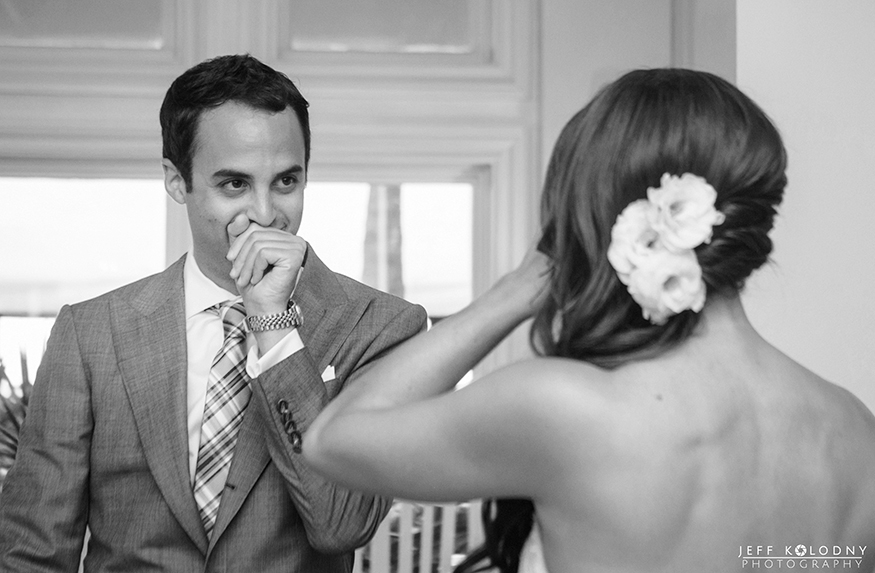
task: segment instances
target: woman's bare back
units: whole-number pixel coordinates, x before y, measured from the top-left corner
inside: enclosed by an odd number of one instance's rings
[[[689,339],[682,347],[655,360],[639,362],[606,374],[609,379],[582,385],[581,400],[592,400],[592,392],[600,392],[605,440],[595,469],[569,468],[582,479],[568,481],[568,490],[536,502],[550,571],[739,571],[756,568],[809,565],[821,557],[850,564],[853,570],[870,571],[875,567],[875,450],[875,418],[853,395],[813,374],[761,339],[745,320],[737,321],[737,309],[716,310],[702,335]],[[591,376],[592,369],[582,364],[564,363],[563,376]]]

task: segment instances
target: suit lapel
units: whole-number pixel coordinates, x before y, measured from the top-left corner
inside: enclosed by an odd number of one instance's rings
[[[265,444],[265,434],[270,431],[257,415],[251,415],[247,411],[240,428],[225,488],[222,494],[222,498],[210,542],[210,550],[214,546],[241,507],[270,460],[269,453]]]
[[[308,254],[307,264],[294,298],[302,309],[303,319],[299,334],[319,373],[323,372],[361,316],[366,305],[356,305],[351,303],[336,277],[312,251]],[[225,490],[213,532],[211,547],[216,542],[238,511],[270,460],[264,437],[266,432],[271,431],[260,418],[247,412],[242,423],[227,482],[233,486]]]
[[[187,368],[185,310],[183,287],[183,257],[161,274],[145,281],[142,289],[132,297],[114,299],[111,317],[114,343],[122,378],[133,412],[147,462],[161,492],[176,518],[201,551],[206,555],[207,541],[191,489],[188,464],[187,395]]]

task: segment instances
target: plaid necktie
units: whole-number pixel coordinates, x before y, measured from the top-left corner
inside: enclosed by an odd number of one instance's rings
[[[243,327],[245,311],[241,302],[226,301],[207,310],[218,312],[224,326],[224,341],[212,364],[206,395],[197,464],[193,488],[195,497],[206,533],[210,537],[217,515],[222,493],[226,482],[240,425],[251,394],[245,367],[245,331]]]

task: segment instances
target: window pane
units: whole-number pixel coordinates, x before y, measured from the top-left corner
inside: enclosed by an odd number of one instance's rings
[[[90,298],[132,281],[160,271],[165,267],[166,199],[162,181],[19,178],[0,178],[0,336],[0,363],[7,381],[0,383],[0,393],[20,392],[24,381],[33,382],[54,319],[61,306]]]
[[[163,45],[162,30],[162,0],[5,0],[0,3],[0,45],[14,46],[160,49]]]
[[[469,53],[473,51],[471,2],[455,0],[360,0],[352,4],[345,0],[298,0],[291,7],[292,49],[300,51],[402,53]]]
[[[408,183],[401,186],[401,219],[404,245],[403,254],[404,280],[408,299],[425,305],[431,316],[444,316],[459,311],[471,301],[473,290],[472,278],[473,266],[473,189],[471,184],[424,184]]]
[[[303,220],[299,234],[309,242],[325,263],[335,271],[423,305],[431,316],[440,317],[457,311],[470,302],[472,294],[472,240],[473,186],[466,183],[406,183],[398,185],[372,185],[365,183],[333,183],[311,182],[307,187]]]
[[[298,234],[309,242],[322,260],[334,271],[358,280],[362,279],[364,260],[364,241],[370,185],[366,183],[309,182],[306,188],[303,219]]]
[[[62,304],[80,301],[163,269],[165,265],[166,223],[166,197],[161,180],[102,180],[21,178],[0,178],[0,203],[3,215],[0,225],[0,314],[55,315]]]
[[[9,386],[6,390],[11,391],[21,396],[22,383],[26,381],[33,383],[55,317],[38,317],[0,316],[0,365],[3,369],[3,373]],[[0,397],[5,389],[0,382]]]

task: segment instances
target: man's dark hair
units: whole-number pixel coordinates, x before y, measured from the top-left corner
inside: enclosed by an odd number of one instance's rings
[[[271,68],[250,55],[224,55],[207,60],[187,70],[172,83],[165,96],[160,112],[163,146],[163,156],[172,162],[184,179],[188,193],[192,190],[191,182],[192,162],[199,118],[205,110],[212,109],[230,101],[244,104],[256,109],[277,113],[291,107],[298,119],[303,133],[305,152],[305,167],[309,164],[310,150],[310,135],[308,103],[293,83],[286,75]]]

